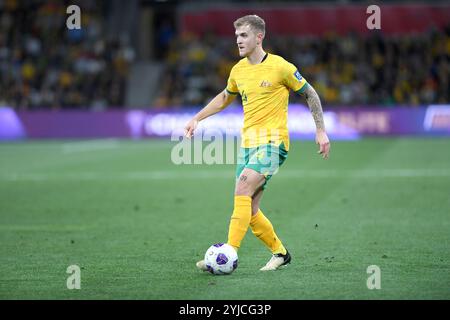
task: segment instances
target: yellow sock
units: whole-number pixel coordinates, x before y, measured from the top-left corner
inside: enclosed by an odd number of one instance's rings
[[[230,222],[228,235],[228,239],[227,243],[235,248],[236,252],[240,246],[241,242],[245,235],[247,231],[250,222],[251,216],[251,206],[252,198],[249,196],[235,196],[234,201],[234,209],[231,218]]]
[[[259,211],[254,215],[251,218],[250,224],[253,234],[261,240],[269,249],[274,255],[280,253],[284,255],[287,251],[275,233],[274,229],[270,221],[264,215],[261,210],[257,210]]]

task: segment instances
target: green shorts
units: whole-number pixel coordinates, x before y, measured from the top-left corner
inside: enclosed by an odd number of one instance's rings
[[[267,183],[274,174],[277,173],[278,169],[284,162],[287,158],[288,152],[285,148],[284,143],[282,143],[278,146],[271,144],[266,144],[251,148],[242,148],[241,146],[237,161],[236,178],[237,180],[244,169],[245,168],[250,168],[264,175],[265,177],[265,182],[262,189],[265,189]]]

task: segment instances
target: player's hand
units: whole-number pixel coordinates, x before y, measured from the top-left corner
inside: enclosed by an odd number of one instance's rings
[[[193,135],[196,128],[198,124],[198,120],[197,120],[194,118],[187,123],[184,129],[185,131],[185,137],[190,139]]]
[[[320,145],[319,146],[319,149],[318,154],[321,154],[324,159],[327,159],[329,155],[330,149],[330,143],[327,135],[325,131],[321,130],[318,130],[316,133],[316,144]]]

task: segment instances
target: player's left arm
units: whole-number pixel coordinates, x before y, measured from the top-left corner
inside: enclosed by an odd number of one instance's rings
[[[295,66],[293,64],[285,62],[281,64],[283,76],[283,84],[288,88],[305,97],[313,118],[316,126],[316,142],[319,146],[319,150],[318,153],[322,155],[324,159],[328,158],[330,150],[330,143],[325,128],[323,116],[323,112],[320,99],[316,91],[302,76]]]
[[[315,123],[316,127],[316,143],[319,145],[319,149],[318,153],[323,155],[324,160],[328,158],[330,150],[330,142],[326,132],[325,127],[322,108],[320,99],[317,93],[313,87],[309,83],[305,83],[305,89],[301,94],[305,97]]]

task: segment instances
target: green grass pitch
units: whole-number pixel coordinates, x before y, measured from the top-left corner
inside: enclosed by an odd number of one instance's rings
[[[173,143],[165,141],[141,141],[109,140],[97,142],[69,141],[41,141],[0,144],[0,299],[450,299],[450,139],[402,138],[350,141],[332,141],[331,159],[324,161],[316,153],[317,148],[312,141],[293,141],[288,159],[278,174],[273,177],[262,200],[262,208],[293,257],[292,264],[280,271],[265,273],[258,271],[270,257],[270,253],[249,230],[239,252],[240,265],[231,276],[215,276],[197,271],[194,264],[212,243],[225,241],[233,203],[234,165],[173,165],[170,159]],[[68,290],[66,268],[77,264],[81,269],[81,290]],[[369,265],[378,265],[381,271],[381,289],[368,290]]]

